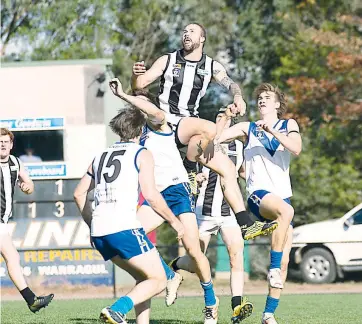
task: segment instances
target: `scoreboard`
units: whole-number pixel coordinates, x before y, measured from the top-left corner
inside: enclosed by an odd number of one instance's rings
[[[33,180],[34,184],[34,192],[29,195],[24,194],[18,187],[14,194],[14,198],[13,215],[14,219],[25,218],[47,218],[78,217],[81,215],[74,201],[73,196],[74,190],[81,179],[55,179],[53,180]]]

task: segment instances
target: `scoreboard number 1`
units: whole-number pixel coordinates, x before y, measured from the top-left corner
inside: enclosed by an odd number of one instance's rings
[[[31,202],[33,203],[29,203],[28,206],[28,207],[30,211],[30,217],[32,218],[36,218],[36,202]]]
[[[55,184],[57,187],[57,191],[58,195],[63,195],[63,180],[61,179],[56,181],[55,180]]]

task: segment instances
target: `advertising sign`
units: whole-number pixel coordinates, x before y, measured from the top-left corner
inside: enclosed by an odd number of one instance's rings
[[[9,223],[9,232],[12,236],[15,245],[19,251],[24,275],[29,278],[34,279],[41,285],[53,284],[90,285],[113,285],[113,267],[111,261],[105,262],[97,250],[91,248],[89,237],[89,227],[79,218],[65,217],[61,219],[44,219],[40,220],[20,219],[16,222]],[[0,273],[1,285],[2,287],[13,285],[7,273],[5,261],[0,257]]]

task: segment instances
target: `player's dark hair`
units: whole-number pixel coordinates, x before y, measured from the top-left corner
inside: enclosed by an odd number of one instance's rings
[[[277,110],[277,118],[281,118],[286,111],[287,109],[287,102],[285,94],[278,88],[280,87],[267,83],[262,83],[255,89],[254,94],[255,97],[257,101],[261,93],[266,92],[271,92],[275,93],[276,98],[277,102],[280,102],[280,106]]]
[[[145,117],[140,110],[133,108],[127,108],[122,110],[110,121],[109,125],[113,132],[119,136],[122,141],[128,141],[141,135],[142,133],[142,129],[146,122]]]

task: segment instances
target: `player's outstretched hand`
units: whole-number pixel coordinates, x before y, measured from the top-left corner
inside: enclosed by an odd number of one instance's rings
[[[234,104],[238,112],[241,116],[245,115],[246,111],[246,103],[241,95],[235,95],[234,98]]]
[[[184,234],[184,227],[182,223],[177,219],[172,223],[170,223],[171,227],[177,232],[177,239],[180,240],[183,238]]]
[[[144,74],[146,72],[146,68],[144,64],[144,61],[140,61],[142,62],[135,62],[133,66],[133,74],[137,76],[140,75]]]
[[[236,117],[237,113],[238,115],[238,110],[235,104],[229,104],[227,107],[226,111],[225,109],[225,115],[229,118]]]
[[[113,78],[109,83],[109,85],[114,95],[121,97],[124,93],[122,85],[119,79],[117,78]]]

